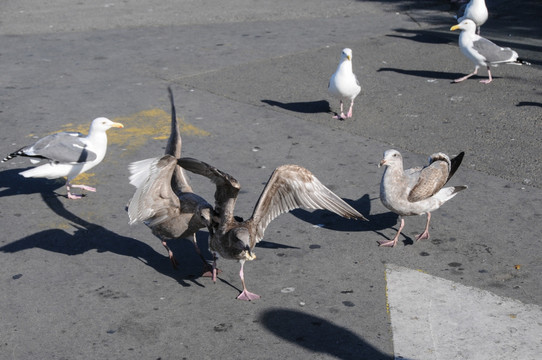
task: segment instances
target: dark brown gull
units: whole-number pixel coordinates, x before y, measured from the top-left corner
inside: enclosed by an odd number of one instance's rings
[[[479,67],[486,66],[488,74],[488,79],[484,79],[479,82],[487,84],[492,81],[490,66],[496,66],[500,64],[513,64],[522,65],[520,64],[530,65],[529,63],[519,59],[517,52],[509,48],[504,48],[499,46],[487,39],[475,34],[476,25],[472,20],[467,19],[456,25],[451,27],[450,31],[461,30],[459,38],[459,48],[464,55],[475,64],[475,68],[473,72],[463,77],[454,80],[454,82],[461,82],[477,74]]]
[[[334,96],[340,100],[340,114],[333,117],[337,119],[343,119],[352,117],[354,100],[361,91],[361,88],[355,74],[353,73],[352,66],[352,49],[346,48],[342,50],[340,62],[335,73],[332,75],[328,84],[328,91]],[[343,111],[343,99],[347,99],[350,100],[350,105],[346,116]]]
[[[297,165],[284,165],[276,168],[266,185],[253,211],[251,218],[245,221],[234,216],[234,209],[240,189],[240,185],[236,179],[212,166],[198,160],[190,158],[181,158],[178,163],[185,169],[209,178],[216,185],[214,214],[212,218],[212,226],[210,230],[210,247],[215,259],[212,267],[216,268],[216,253],[227,259],[237,260],[241,263],[240,276],[243,288],[242,292],[237,298],[241,300],[254,300],[261,297],[248,291],[244,279],[244,265],[247,260],[254,260],[256,256],[253,251],[256,244],[263,238],[265,229],[273,219],[284,213],[297,208],[320,209],[326,209],[346,218],[367,220],[363,216],[321,183],[309,170]],[[216,279],[215,271],[212,279]]]
[[[66,177],[67,198],[72,199],[79,199],[83,196],[70,193],[72,188],[80,188],[87,191],[96,192],[95,188],[85,185],[70,183],[74,178],[99,164],[105,156],[107,149],[107,138],[106,131],[112,127],[123,128],[123,124],[115,122],[103,117],[93,119],[87,136],[77,132],[59,132],[42,138],[33,144],[24,147],[6,156],[1,162],[7,161],[17,156],[29,157],[32,163],[37,163],[43,160],[47,163],[19,173],[26,178],[42,178],[53,179]]]
[[[457,170],[464,156],[464,152],[451,159],[446,154],[436,153],[430,156],[429,165],[403,170],[403,160],[399,151],[391,149],[384,152],[384,158],[380,161],[379,166],[385,166],[380,186],[380,198],[384,206],[400,216],[400,226],[393,240],[379,242],[380,246],[392,247],[396,245],[400,234],[404,226],[404,216],[427,214],[427,221],[424,231],[415,240],[429,239],[429,225],[431,217],[431,212],[436,210],[460,191],[464,190],[468,186],[456,186],[443,188]]]
[[[191,238],[196,251],[204,264],[204,275],[210,275],[210,267],[201,252],[197,244],[196,232],[200,229],[210,226],[212,206],[199,196],[194,193],[183,170],[177,163],[177,159],[181,154],[182,141],[176,115],[172,90],[168,88],[171,105],[171,134],[166,147],[166,155],[160,158],[154,158],[143,160],[130,164],[129,169],[131,174],[130,181],[137,189],[128,207],[128,212],[130,223],[143,222],[149,227],[154,235],[158,237],[168,253],[169,258],[174,268],[177,268],[178,263],[166,241],[184,238]]]

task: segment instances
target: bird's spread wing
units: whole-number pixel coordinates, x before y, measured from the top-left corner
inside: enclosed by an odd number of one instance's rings
[[[149,226],[153,226],[166,220],[169,208],[179,208],[180,202],[171,187],[171,179],[176,163],[176,159],[172,156],[166,155],[160,158],[147,159],[129,164],[130,178],[130,183],[138,188],[137,189],[128,207],[128,213],[130,220],[130,224],[139,221],[145,222]]]
[[[228,174],[202,161],[192,158],[182,158],[178,160],[178,164],[185,169],[208,178],[216,185],[215,198],[215,206],[214,211],[220,216],[221,225],[224,225],[233,219],[233,214],[236,201],[240,189],[240,185],[237,180]]]
[[[515,52],[509,48],[503,48],[499,46],[487,39],[481,37],[473,42],[473,49],[483,56],[487,62],[492,63],[499,63],[511,61],[514,61],[513,57],[514,57]]]
[[[321,209],[326,209],[346,218],[354,218],[366,220],[363,216],[325,186],[308,170],[302,167],[295,165],[284,165],[279,167],[273,172],[256,205],[252,216],[252,220],[257,228],[256,241],[260,241],[263,237],[265,229],[271,221],[280,215],[296,208]]]
[[[419,171],[417,181],[413,186],[408,196],[408,201],[415,202],[423,200],[430,197],[436,193],[445,185],[448,180],[450,171],[450,160],[445,154],[437,153],[430,156],[430,164]]]
[[[176,114],[173,93],[171,87],[168,87],[168,92],[171,105],[171,132],[166,147],[165,154],[171,155],[177,159],[181,157],[182,141],[179,125]],[[180,166],[176,166],[172,180],[172,184],[173,188],[176,193],[182,193],[193,192],[186,175]]]
[[[34,144],[26,148],[22,149],[23,155],[47,159],[55,162],[73,164],[87,162],[95,160],[97,156],[94,152],[87,149],[87,144],[81,139],[84,139],[80,133],[70,132],[62,132],[47,136],[39,140]]]

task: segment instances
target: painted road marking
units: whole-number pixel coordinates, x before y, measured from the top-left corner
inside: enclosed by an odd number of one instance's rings
[[[542,353],[542,310],[538,305],[525,304],[513,299],[501,297],[484,290],[467,286],[417,271],[391,264],[386,264],[387,295],[392,327],[395,359],[433,360],[464,359],[474,360],[485,359],[500,359],[539,359]]]

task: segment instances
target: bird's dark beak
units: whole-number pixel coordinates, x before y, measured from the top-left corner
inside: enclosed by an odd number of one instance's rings
[[[384,159],[382,159],[378,165],[379,168],[383,166],[384,164],[385,166],[386,160]]]
[[[250,248],[249,245],[246,245],[244,249],[244,250],[248,252],[249,256],[253,257],[252,256],[252,253]]]

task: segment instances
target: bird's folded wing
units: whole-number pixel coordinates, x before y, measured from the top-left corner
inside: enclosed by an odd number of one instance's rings
[[[221,224],[224,225],[232,219],[234,215],[233,213],[238,193],[240,189],[240,185],[238,181],[230,175],[200,160],[192,158],[182,158],[178,160],[178,164],[184,169],[208,178],[216,185],[215,198],[215,204],[214,211],[217,213],[221,220]]]
[[[425,167],[420,171],[418,179],[416,183],[412,188],[408,196],[408,201],[413,202],[421,201],[430,197],[439,191],[446,183],[448,179],[449,167],[445,161],[437,161]]]
[[[85,162],[94,161],[97,157],[96,153],[87,149],[87,145],[79,133],[67,132],[60,133],[54,134],[45,137],[39,140],[33,145],[23,150],[26,155],[31,156],[36,156],[60,163],[68,163],[73,164]]]
[[[487,39],[481,37],[473,42],[473,49],[483,56],[487,62],[494,63],[499,63],[513,61],[515,60],[514,57],[515,52],[509,48],[503,48],[499,46]]]

